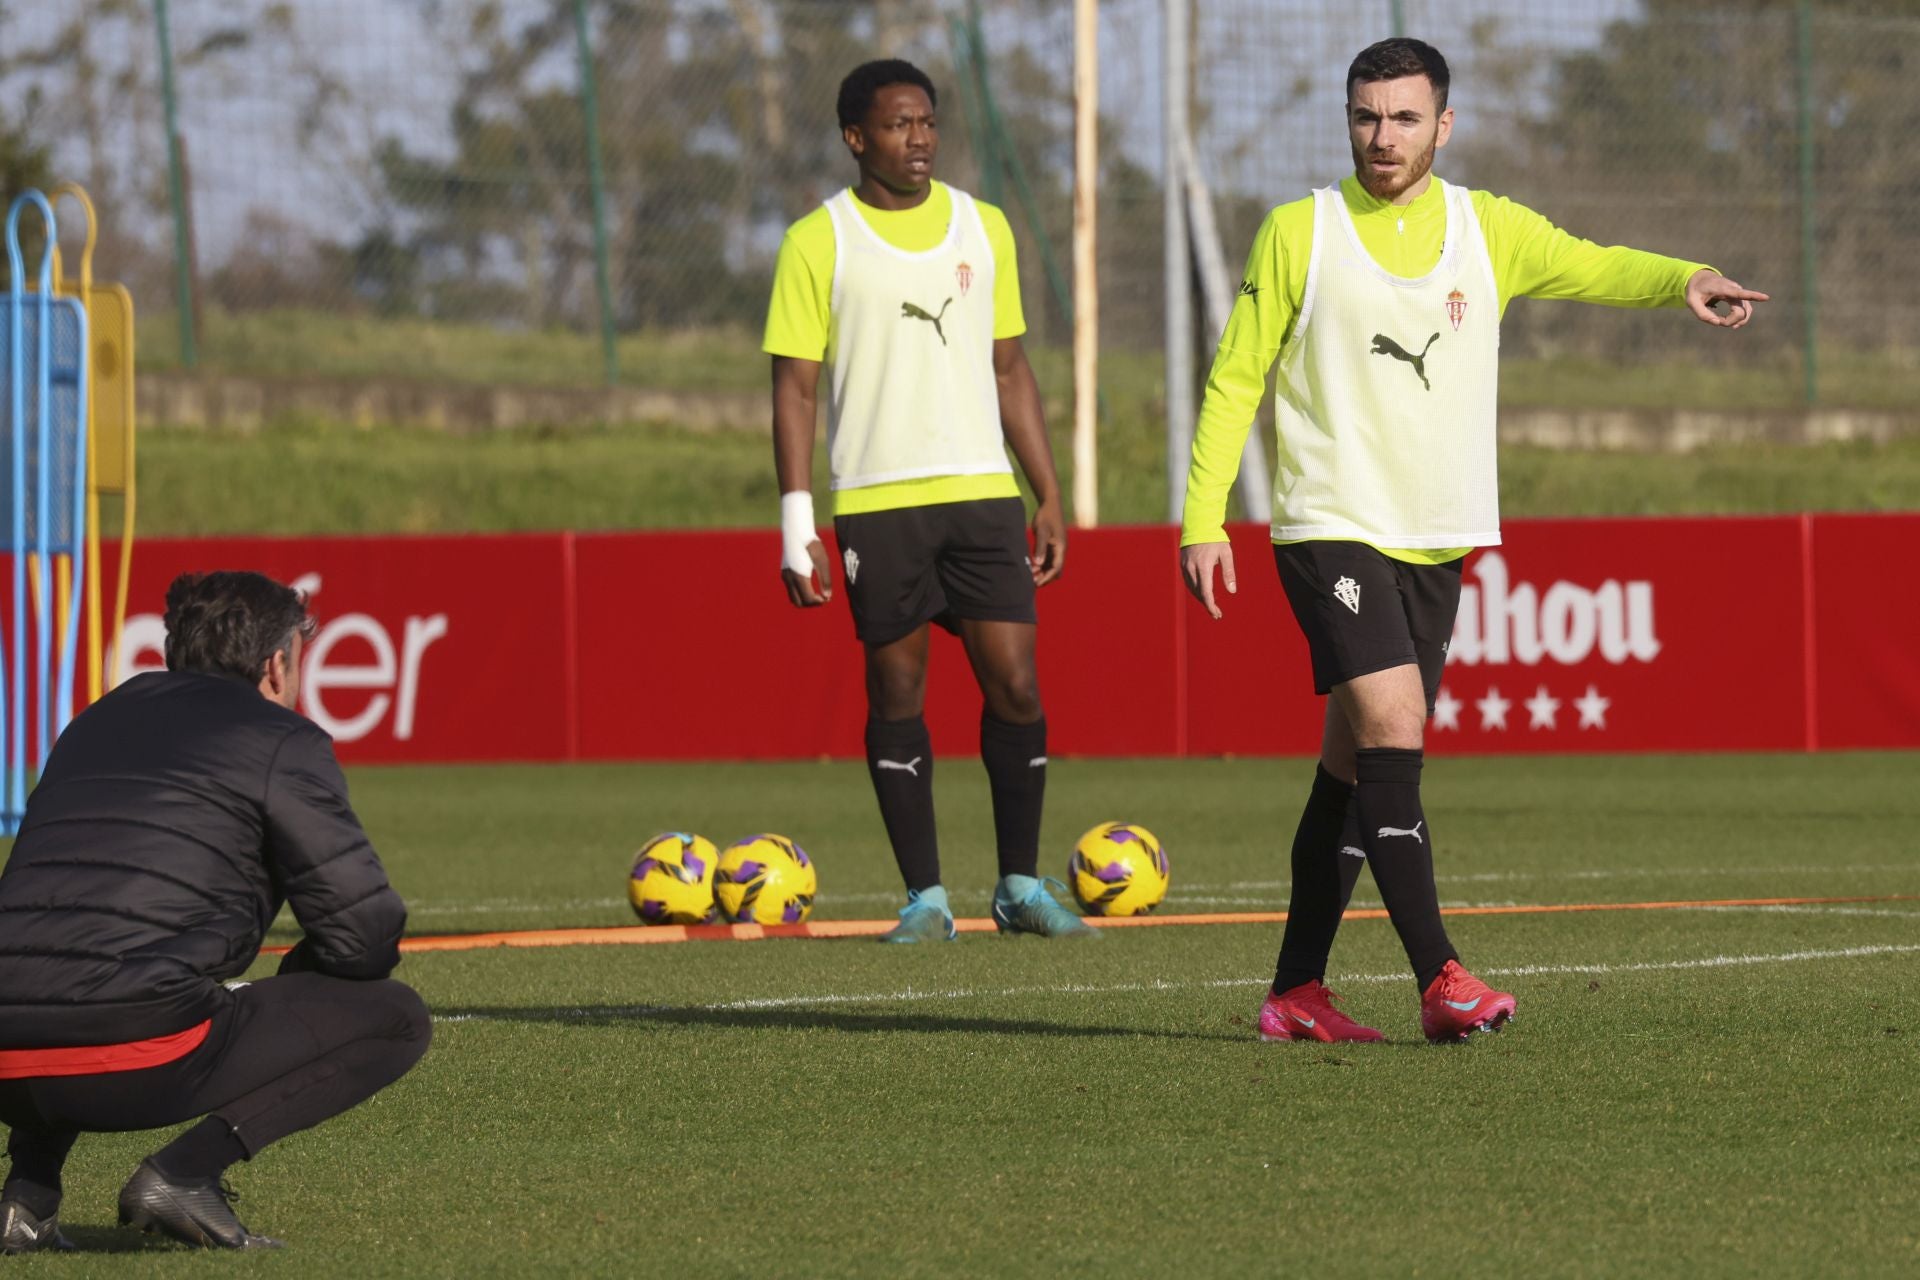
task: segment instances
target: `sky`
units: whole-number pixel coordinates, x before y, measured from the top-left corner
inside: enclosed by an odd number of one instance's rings
[[[371,158],[381,139],[398,138],[414,153],[445,158],[453,149],[448,113],[464,71],[461,33],[476,4],[467,0],[170,0],[172,32],[202,269],[224,262],[250,233],[249,216],[257,209],[326,238],[350,240],[383,218]],[[1341,70],[1359,46],[1391,32],[1388,0],[1197,0],[1195,95],[1206,122],[1195,140],[1214,190],[1285,200],[1338,176],[1348,164],[1340,120]],[[1479,48],[1522,44],[1541,53],[1595,44],[1606,24],[1637,12],[1638,0],[1404,0],[1409,29],[1439,44],[1455,63],[1459,137],[1470,138],[1485,119],[1473,74]],[[1161,0],[1102,0],[1102,104],[1124,154],[1151,172],[1161,169]],[[985,32],[996,57],[1023,43],[1070,82],[1072,51],[1067,6],[1035,0],[1023,7],[994,7]],[[104,159],[123,172],[139,172],[157,193],[164,156],[159,102],[128,103],[119,128],[110,129]],[[0,53],[43,42],[78,10],[83,0],[1,0]],[[112,24],[98,32],[96,50],[109,65],[158,63],[152,24],[144,20]],[[286,15],[286,34],[256,42],[256,51],[196,54],[223,31],[264,23],[275,13]],[[61,173],[86,173],[95,160],[77,134],[55,139]],[[577,73],[568,48],[534,69],[534,81],[572,85]],[[546,0],[501,0],[511,25],[547,9]],[[15,113],[27,82],[16,76],[0,82],[0,107]],[[147,237],[165,234],[157,213],[131,214]],[[1525,105],[1502,101],[1494,119],[1509,118]]]

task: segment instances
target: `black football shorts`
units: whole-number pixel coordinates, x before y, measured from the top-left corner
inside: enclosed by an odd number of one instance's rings
[[[841,554],[840,573],[859,639],[870,647],[888,644],[907,636],[931,620],[954,632],[960,620],[1036,622],[1035,590],[1031,575],[1025,505],[1017,496],[901,508],[835,517],[835,531]]]
[[[1355,541],[1316,540],[1274,545],[1275,562],[1295,617],[1309,644],[1316,693],[1326,694],[1335,686],[1358,677],[1412,662],[1419,668],[1430,713],[1437,695],[1459,603],[1464,557],[1442,564],[1415,564],[1393,559],[1370,545]]]

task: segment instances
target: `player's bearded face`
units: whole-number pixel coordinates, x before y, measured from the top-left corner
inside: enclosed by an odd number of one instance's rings
[[[1364,82],[1353,84],[1347,108],[1347,120],[1356,174],[1365,189],[1377,199],[1393,201],[1428,177],[1433,166],[1435,153],[1449,139],[1452,121],[1452,109],[1439,110],[1430,80],[1422,75],[1386,81]]]
[[[913,84],[886,85],[878,91],[863,123],[846,131],[846,139],[864,169],[888,188],[901,194],[924,190],[931,178],[938,145],[938,136],[933,104],[924,90]]]

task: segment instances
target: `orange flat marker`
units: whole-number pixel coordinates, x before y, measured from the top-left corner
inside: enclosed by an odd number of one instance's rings
[[[404,937],[399,944],[402,952],[466,951],[498,947],[531,948],[588,945],[642,945],[703,941],[744,941],[765,939],[873,937],[890,930],[898,921],[890,920],[836,920],[776,925],[620,926]],[[1468,907],[1443,909],[1444,916],[1478,916],[1816,905],[1920,901],[1920,894],[1872,896],[1751,898],[1685,901],[1615,902]],[[1088,923],[1103,928],[1284,923],[1286,912],[1239,912],[1104,918],[1087,916]],[[994,932],[996,924],[989,918],[958,918],[954,924],[960,933]],[[1389,914],[1383,909],[1347,910],[1345,920],[1385,920]],[[262,955],[284,954],[288,946],[263,947]]]

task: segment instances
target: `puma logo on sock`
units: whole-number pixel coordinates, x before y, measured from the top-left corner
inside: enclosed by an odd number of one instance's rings
[[[875,768],[882,770],[904,771],[917,778],[917,766],[923,757],[914,757],[911,761],[904,762],[882,759],[875,761]]]
[[[1032,758],[1028,763],[1028,768],[1035,768],[1047,766],[1048,761],[1048,757],[1044,755]]]
[[[1363,849],[1353,846],[1343,846],[1339,852],[1345,855],[1361,859],[1364,859],[1366,855]]]
[[[1386,826],[1380,827],[1377,833],[1377,838],[1383,838],[1391,836],[1409,836],[1424,844],[1424,840],[1419,830],[1424,824],[1424,818],[1411,829],[1404,829]]]

